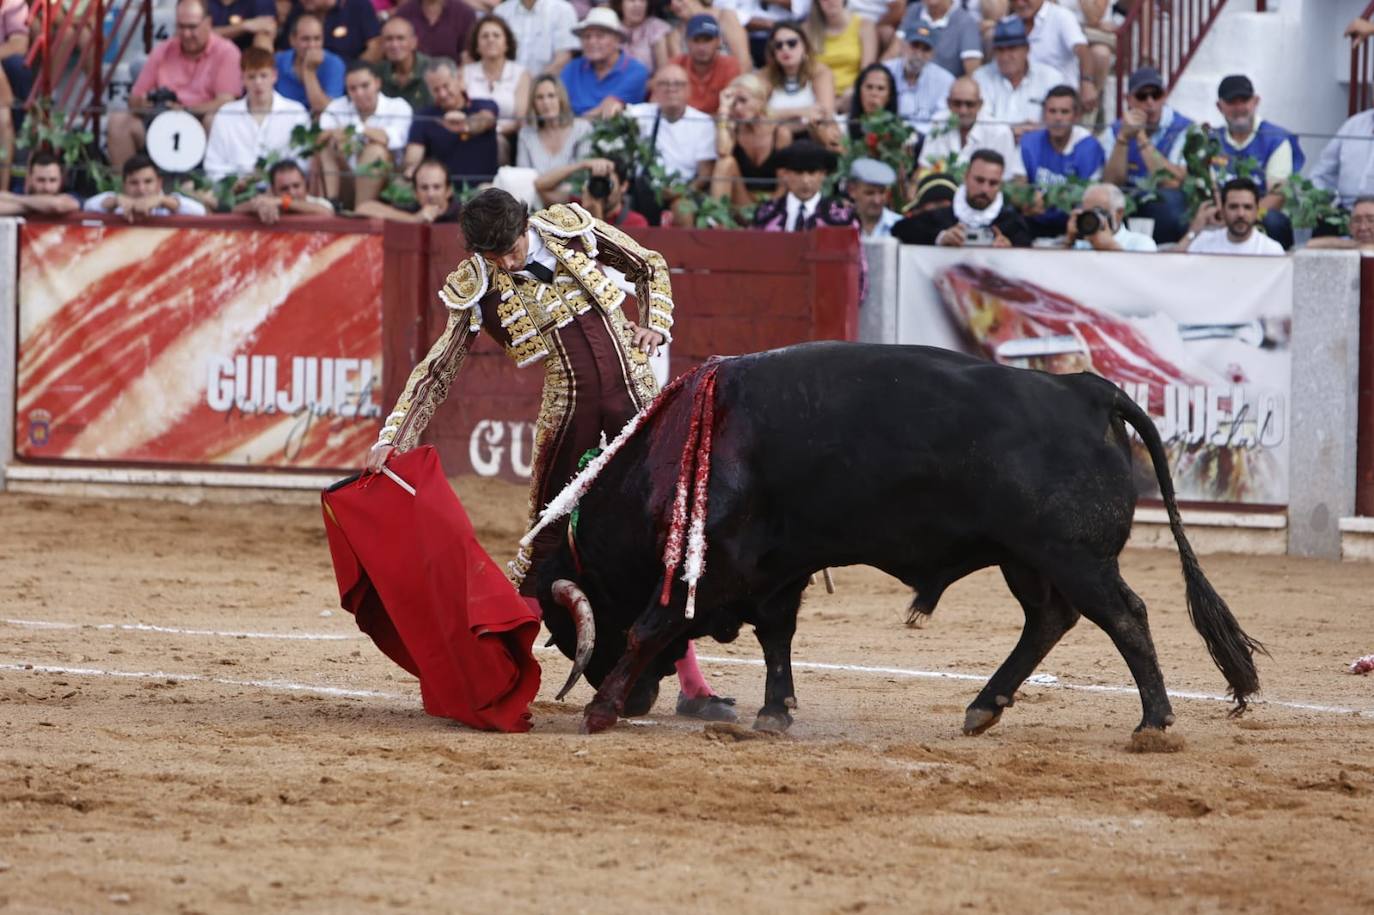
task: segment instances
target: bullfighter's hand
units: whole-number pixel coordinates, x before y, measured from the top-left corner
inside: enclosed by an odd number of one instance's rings
[[[379,473],[396,449],[391,445],[377,444],[370,450],[365,463],[365,471],[371,473]]]
[[[665,337],[657,331],[651,329],[635,326],[633,333],[633,345],[647,354],[652,355],[657,355],[660,347],[665,341]]]

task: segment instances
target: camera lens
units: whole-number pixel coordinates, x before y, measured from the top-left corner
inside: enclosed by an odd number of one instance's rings
[[[1076,222],[1076,231],[1079,236],[1088,236],[1096,234],[1102,227],[1102,223],[1098,214],[1094,211],[1089,211],[1078,214]]]
[[[593,176],[588,181],[586,186],[588,194],[597,199],[604,199],[608,198],[611,190],[610,180],[608,176]]]

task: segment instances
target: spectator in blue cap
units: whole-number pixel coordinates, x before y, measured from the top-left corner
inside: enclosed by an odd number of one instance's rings
[[[1186,172],[1183,156],[1187,128],[1194,123],[1167,105],[1165,83],[1158,69],[1146,66],[1130,74],[1126,100],[1127,110],[1113,125],[1105,145],[1106,161],[1103,171],[1104,180],[1119,185],[1137,200],[1136,216],[1154,220],[1154,240],[1161,244],[1177,242],[1188,228],[1187,201],[1179,187]],[[1166,175],[1152,194],[1146,194],[1140,186],[1161,171]]]
[[[883,61],[897,85],[897,111],[900,117],[924,136],[930,132],[932,125],[941,115],[948,117],[945,101],[955,77],[935,61],[936,33],[929,26],[922,24],[904,32],[902,57]]]
[[[1238,176],[1238,165],[1247,158],[1254,159],[1255,168],[1244,176],[1254,182],[1260,193],[1259,208],[1264,215],[1262,221],[1266,233],[1286,249],[1293,245],[1292,221],[1280,210],[1284,203],[1283,184],[1292,174],[1303,167],[1305,159],[1297,137],[1286,129],[1256,117],[1261,99],[1249,78],[1243,75],[1229,75],[1219,83],[1217,107],[1227,126],[1212,131],[1221,144],[1221,159],[1218,163],[1218,182]]]
[[[892,227],[903,217],[888,207],[891,197],[891,189],[897,178],[896,171],[889,165],[874,158],[858,158],[852,162],[846,184],[846,192],[854,204],[854,209],[859,221],[861,238],[868,240],[890,237]]]
[[[741,72],[741,64],[736,58],[721,53],[722,32],[716,19],[706,14],[698,14],[690,18],[686,25],[687,51],[671,61],[687,71],[689,83],[688,106],[714,116],[719,107],[721,94]]]
[[[983,40],[979,22],[975,16],[951,0],[926,0],[912,3],[907,7],[898,33],[904,41],[910,43],[921,28],[925,30],[924,35],[931,37],[935,63],[954,76],[971,75],[984,61]]]

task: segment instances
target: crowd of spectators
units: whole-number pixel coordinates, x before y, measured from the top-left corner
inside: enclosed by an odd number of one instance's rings
[[[677,221],[710,197],[741,223],[776,232],[852,223],[866,236],[935,245],[1053,246],[1150,252],[1159,246],[1266,254],[1292,247],[1295,235],[1283,204],[1306,157],[1297,136],[1262,117],[1260,97],[1246,74],[1229,75],[1217,86],[1217,127],[1195,124],[1169,106],[1165,79],[1150,65],[1128,75],[1124,109],[1111,119],[1103,95],[1115,48],[1113,30],[1131,4],[1092,0],[407,0],[179,0],[173,32],[141,61],[126,110],[109,112],[104,148],[120,187],[85,200],[84,209],[128,217],[230,210],[273,223],[291,214],[341,213],[411,221],[454,222],[466,193],[493,182],[536,206],[575,199],[625,226]],[[1372,192],[1374,111],[1354,117],[1323,152],[1311,178],[1349,209]],[[199,184],[159,174],[145,149],[149,122],[168,108],[190,112],[206,126],[207,142]],[[80,207],[59,158],[35,149],[25,167],[22,188],[0,194],[0,212],[53,214]],[[0,95],[26,90],[27,6],[24,0],[0,0]],[[1214,192],[1203,202],[1188,190],[1193,142],[1205,150]],[[898,153],[879,147],[873,124],[902,124]],[[15,133],[0,104],[0,147]],[[1374,26],[1356,22],[1351,35],[1374,34]],[[1328,237],[1321,247],[1356,242]]]

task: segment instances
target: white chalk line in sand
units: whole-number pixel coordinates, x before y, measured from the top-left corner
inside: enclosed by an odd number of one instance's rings
[[[241,680],[192,674],[157,671],[121,671],[36,664],[0,662],[0,670],[57,674],[72,676],[124,678],[133,679],[156,679],[179,682],[201,682],[279,691],[300,692],[347,698],[378,698],[394,700],[402,700],[410,698],[402,695],[371,690],[349,689],[277,680]]]
[[[170,627],[147,624],[84,624],[48,621],[13,619],[0,619],[0,623],[17,627],[45,630],[71,630],[75,629],[116,630],[196,636],[206,636],[245,639],[261,639],[307,641],[346,641],[363,640],[367,637],[360,633],[339,634],[329,633],[272,633],[245,631],[227,631]]]
[[[349,696],[361,698],[402,698],[396,695],[371,691],[348,690],[279,681],[241,681],[188,674],[169,674],[153,672],[104,672],[91,670],[90,675],[122,676],[136,678],[168,678],[293,691],[318,692],[323,695]],[[293,640],[339,641],[364,639],[360,634],[230,632],[226,631],[185,629],[144,624],[96,624],[88,628],[196,636]],[[902,668],[800,661],[793,660],[792,667],[798,669],[893,676],[917,679],[938,679],[986,683],[989,677],[977,674],[942,671],[926,671]],[[1294,710],[1374,718],[1374,709],[1367,709],[1255,697],[1249,701],[1255,705],[1266,705]],[[1037,674],[1027,679],[1027,684],[1076,691],[1139,695],[1135,686],[1065,683],[1053,675]],[[83,629],[87,625],[52,621],[0,619],[0,623],[36,629]],[[1229,697],[1192,691],[1170,690],[1166,694],[1172,699],[1232,703]],[[765,664],[761,659],[698,655],[698,661],[715,664],[761,667]],[[35,670],[46,669],[36,665],[0,663],[0,669]],[[67,672],[78,676],[81,669],[52,668],[52,672]]]

